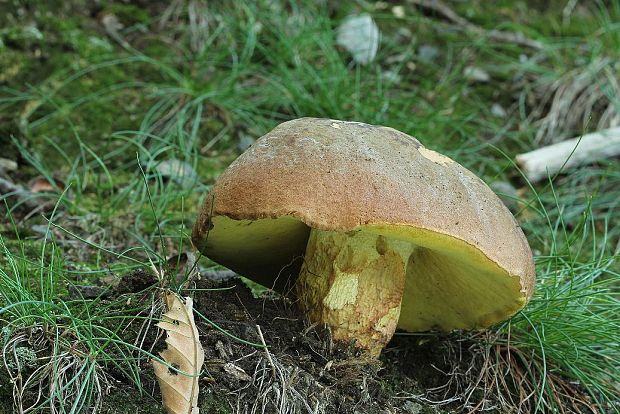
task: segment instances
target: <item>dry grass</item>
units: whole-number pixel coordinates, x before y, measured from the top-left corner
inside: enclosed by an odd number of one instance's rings
[[[73,409],[89,407],[92,412],[97,412],[101,405],[101,400],[110,382],[105,372],[97,361],[90,357],[88,350],[81,346],[77,338],[72,338],[70,334],[64,335],[70,331],[56,332],[47,325],[38,325],[13,333],[2,348],[2,361],[12,383],[14,405],[17,413],[22,414],[39,411],[43,408],[54,414],[64,412],[69,408]]]
[[[537,103],[529,117],[537,128],[535,141],[539,146],[554,143],[580,134],[589,129],[599,130],[614,127],[620,125],[620,97],[619,66],[609,58],[602,58],[593,61],[587,65],[570,71],[558,78],[543,81],[538,84],[531,99]]]
[[[375,377],[381,365],[377,360],[367,360],[354,355],[343,358],[335,356],[324,365],[318,374],[303,368],[299,359],[310,357],[302,355],[297,356],[278,350],[273,352],[266,348],[262,350],[254,351],[238,359],[252,359],[255,367],[250,379],[244,386],[232,392],[237,403],[231,407],[234,413],[257,413],[274,412],[291,414],[300,413],[308,413],[325,414],[333,412],[334,407],[368,407],[373,405],[370,388],[372,383],[378,381]],[[311,325],[300,335],[308,338],[313,337],[315,348],[312,352],[322,355],[330,355],[333,351],[333,344],[328,331],[324,330],[316,331],[317,325]],[[348,388],[355,389],[355,400],[351,400],[351,393],[346,397],[337,389]],[[257,330],[264,346],[268,344],[262,334],[261,328],[257,324]],[[325,378],[330,375],[338,377],[338,383],[334,384]]]
[[[548,372],[546,376],[539,375],[540,371],[533,366],[541,362],[533,352],[525,353],[506,342],[502,335],[494,332],[484,332],[475,337],[468,335],[457,341],[446,341],[442,343],[443,365],[451,368],[448,372],[435,365],[438,377],[445,379],[440,385],[426,389],[425,393],[415,394],[399,393],[396,398],[407,399],[437,407],[449,407],[463,413],[492,412],[528,413],[533,412],[553,412],[556,408],[558,413],[567,414],[600,413],[589,397],[576,384],[553,372]],[[547,381],[557,399],[553,406],[541,397],[540,384]]]

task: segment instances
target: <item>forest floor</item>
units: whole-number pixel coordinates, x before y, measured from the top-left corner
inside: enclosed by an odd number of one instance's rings
[[[162,293],[169,290],[194,298],[197,325],[206,355],[199,402],[202,412],[212,413],[386,413],[507,412],[610,413],[619,411],[620,350],[618,346],[620,266],[620,160],[611,158],[566,170],[538,183],[527,181],[513,160],[517,154],[620,124],[620,2],[561,1],[404,1],[378,2],[266,1],[211,4],[198,0],[155,1],[123,0],[37,2],[8,0],[0,4],[0,412],[164,413],[151,361],[163,347],[163,332],[155,326],[163,311]],[[230,274],[203,257],[196,264],[188,235],[203,200],[217,176],[248,146],[279,123],[305,115],[391,126],[418,138],[425,146],[446,154],[481,177],[503,200],[520,223],[536,256],[537,287],[530,304],[512,319],[483,332],[397,334],[377,360],[368,360],[352,348],[333,346],[325,329],[307,324],[290,300]],[[350,15],[371,15],[380,32],[376,57],[360,65],[337,41],[339,25]]]

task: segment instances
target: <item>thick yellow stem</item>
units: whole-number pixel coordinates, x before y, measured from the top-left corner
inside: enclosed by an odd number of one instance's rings
[[[331,328],[333,340],[349,342],[354,340],[356,345],[367,350],[370,355],[377,356],[391,338],[397,326],[404,288],[407,262],[415,247],[410,242],[386,238],[380,235],[358,231],[345,233],[312,229],[307,246],[305,259],[297,284],[297,292],[300,306],[311,322],[326,323]]]

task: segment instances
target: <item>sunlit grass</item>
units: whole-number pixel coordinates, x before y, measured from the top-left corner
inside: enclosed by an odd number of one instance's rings
[[[547,223],[542,230],[529,232],[548,241],[536,257],[537,281],[535,294],[528,306],[500,330],[506,335],[502,342],[516,350],[529,361],[522,361],[531,382],[530,390],[536,390],[537,395],[532,395],[527,406],[542,412],[550,410],[562,410],[562,405],[573,399],[579,402],[580,396],[571,395],[562,379],[585,389],[597,406],[612,408],[620,397],[615,382],[615,372],[620,372],[620,360],[618,331],[620,327],[620,305],[618,291],[620,284],[620,248],[617,230],[609,227],[612,209],[596,218],[591,209],[593,204],[585,200],[578,204],[583,206],[580,216],[567,219],[564,215],[577,200],[564,197],[555,200],[555,205],[547,206],[542,217]],[[558,393],[562,394],[565,398],[559,398]]]

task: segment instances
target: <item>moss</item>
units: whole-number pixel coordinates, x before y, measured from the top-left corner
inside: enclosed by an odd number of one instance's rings
[[[229,402],[225,400],[225,399],[211,393],[202,393],[199,404],[200,412],[206,413],[221,414],[228,414],[233,412],[231,409]]]
[[[143,414],[164,414],[165,412],[161,402],[150,396],[138,393],[135,389],[123,386],[122,388],[115,388],[111,390],[109,394],[104,397],[102,401],[101,414],[124,414],[128,413]]]
[[[103,9],[103,13],[110,13],[115,15],[124,25],[143,24],[147,24],[151,21],[151,17],[146,9],[136,4],[132,4],[113,2],[107,1]]]

